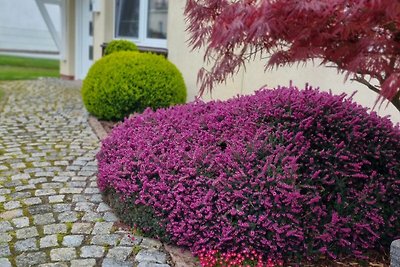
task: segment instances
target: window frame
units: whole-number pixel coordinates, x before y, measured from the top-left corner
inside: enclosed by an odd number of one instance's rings
[[[117,0],[116,0],[114,7],[115,11],[114,12],[114,39],[118,39],[129,40],[133,42],[138,46],[157,48],[167,48],[167,42],[168,34],[166,39],[162,39],[150,38],[147,37],[148,29],[148,24],[149,0],[139,0],[139,19],[138,36],[137,38],[130,36],[117,36],[117,32],[116,30],[119,22],[117,20],[119,16],[117,14],[118,10],[117,9]]]

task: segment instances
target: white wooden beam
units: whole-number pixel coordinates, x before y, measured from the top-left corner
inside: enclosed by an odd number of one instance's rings
[[[62,12],[63,14],[64,10],[62,10],[63,5],[62,0],[35,0],[36,3],[47,26],[48,29],[55,43],[61,54],[62,54],[63,47],[60,33],[58,32],[57,31],[45,5],[48,4],[52,4],[60,6],[61,16],[62,17],[63,17]]]

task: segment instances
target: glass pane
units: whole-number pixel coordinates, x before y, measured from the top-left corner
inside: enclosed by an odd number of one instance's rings
[[[147,34],[147,38],[166,39],[167,35],[167,26],[168,4],[168,0],[149,0],[148,13]]]
[[[89,60],[93,60],[93,47],[91,44],[89,47]]]
[[[92,36],[93,38],[93,23],[91,20],[89,23],[89,36]]]
[[[140,0],[116,0],[116,36],[127,37],[133,37],[138,38],[139,22],[139,16]]]

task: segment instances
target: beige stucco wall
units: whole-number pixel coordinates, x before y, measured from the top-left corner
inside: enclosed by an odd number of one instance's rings
[[[203,96],[203,100],[218,99],[226,99],[239,94],[248,94],[265,85],[272,88],[278,85],[288,85],[291,79],[295,85],[301,88],[307,83],[314,86],[318,86],[323,90],[327,91],[332,90],[336,95],[344,92],[348,94],[358,91],[354,98],[359,103],[364,106],[372,108],[376,100],[377,95],[362,85],[348,81],[344,84],[344,75],[339,75],[335,69],[315,66],[310,62],[306,67],[302,66],[287,67],[276,70],[264,72],[264,66],[265,62],[258,60],[248,64],[245,72],[243,69],[235,76],[233,82],[230,78],[226,84],[220,85],[215,88],[211,94],[207,94]],[[188,89],[188,101],[192,100],[198,95],[197,74],[198,70],[204,65],[203,60],[203,51],[192,51],[188,46],[189,35],[185,31],[186,27],[183,13],[186,0],[174,0],[169,2],[168,31],[168,45],[169,59],[179,68],[183,75]],[[391,115],[394,122],[400,122],[400,113],[390,104],[387,108],[385,103],[381,109],[374,108],[381,115]]]
[[[65,27],[62,34],[66,35],[62,37],[63,43],[63,47],[64,51],[61,59],[60,60],[60,73],[62,77],[64,76],[67,78],[73,78],[75,74],[75,4],[76,0],[70,0],[66,1],[64,7],[65,11],[65,16],[61,16],[65,19]]]

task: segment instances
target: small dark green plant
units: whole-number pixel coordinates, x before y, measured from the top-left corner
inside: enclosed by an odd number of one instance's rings
[[[140,231],[140,233],[147,237],[156,238],[164,242],[169,243],[169,236],[166,232],[165,228],[165,224],[155,215],[153,208],[148,206],[140,205],[135,204],[135,197],[130,197],[129,199],[121,200],[121,196],[113,189],[110,188],[102,193],[104,197],[106,202],[111,206],[121,219],[121,221]]]
[[[119,52],[106,56],[99,60],[92,66],[83,83],[82,91],[83,101],[88,111],[95,116],[101,119],[110,120],[120,120],[132,113],[137,112],[141,112],[149,107],[153,109],[172,106],[176,104],[185,103],[186,97],[186,88],[181,74],[176,67],[162,56],[147,53],[129,52]]]
[[[111,54],[115,52],[126,51],[138,51],[138,49],[136,45],[134,43],[127,40],[114,40],[109,43],[108,43],[106,48],[105,51],[105,55],[107,55]]]

